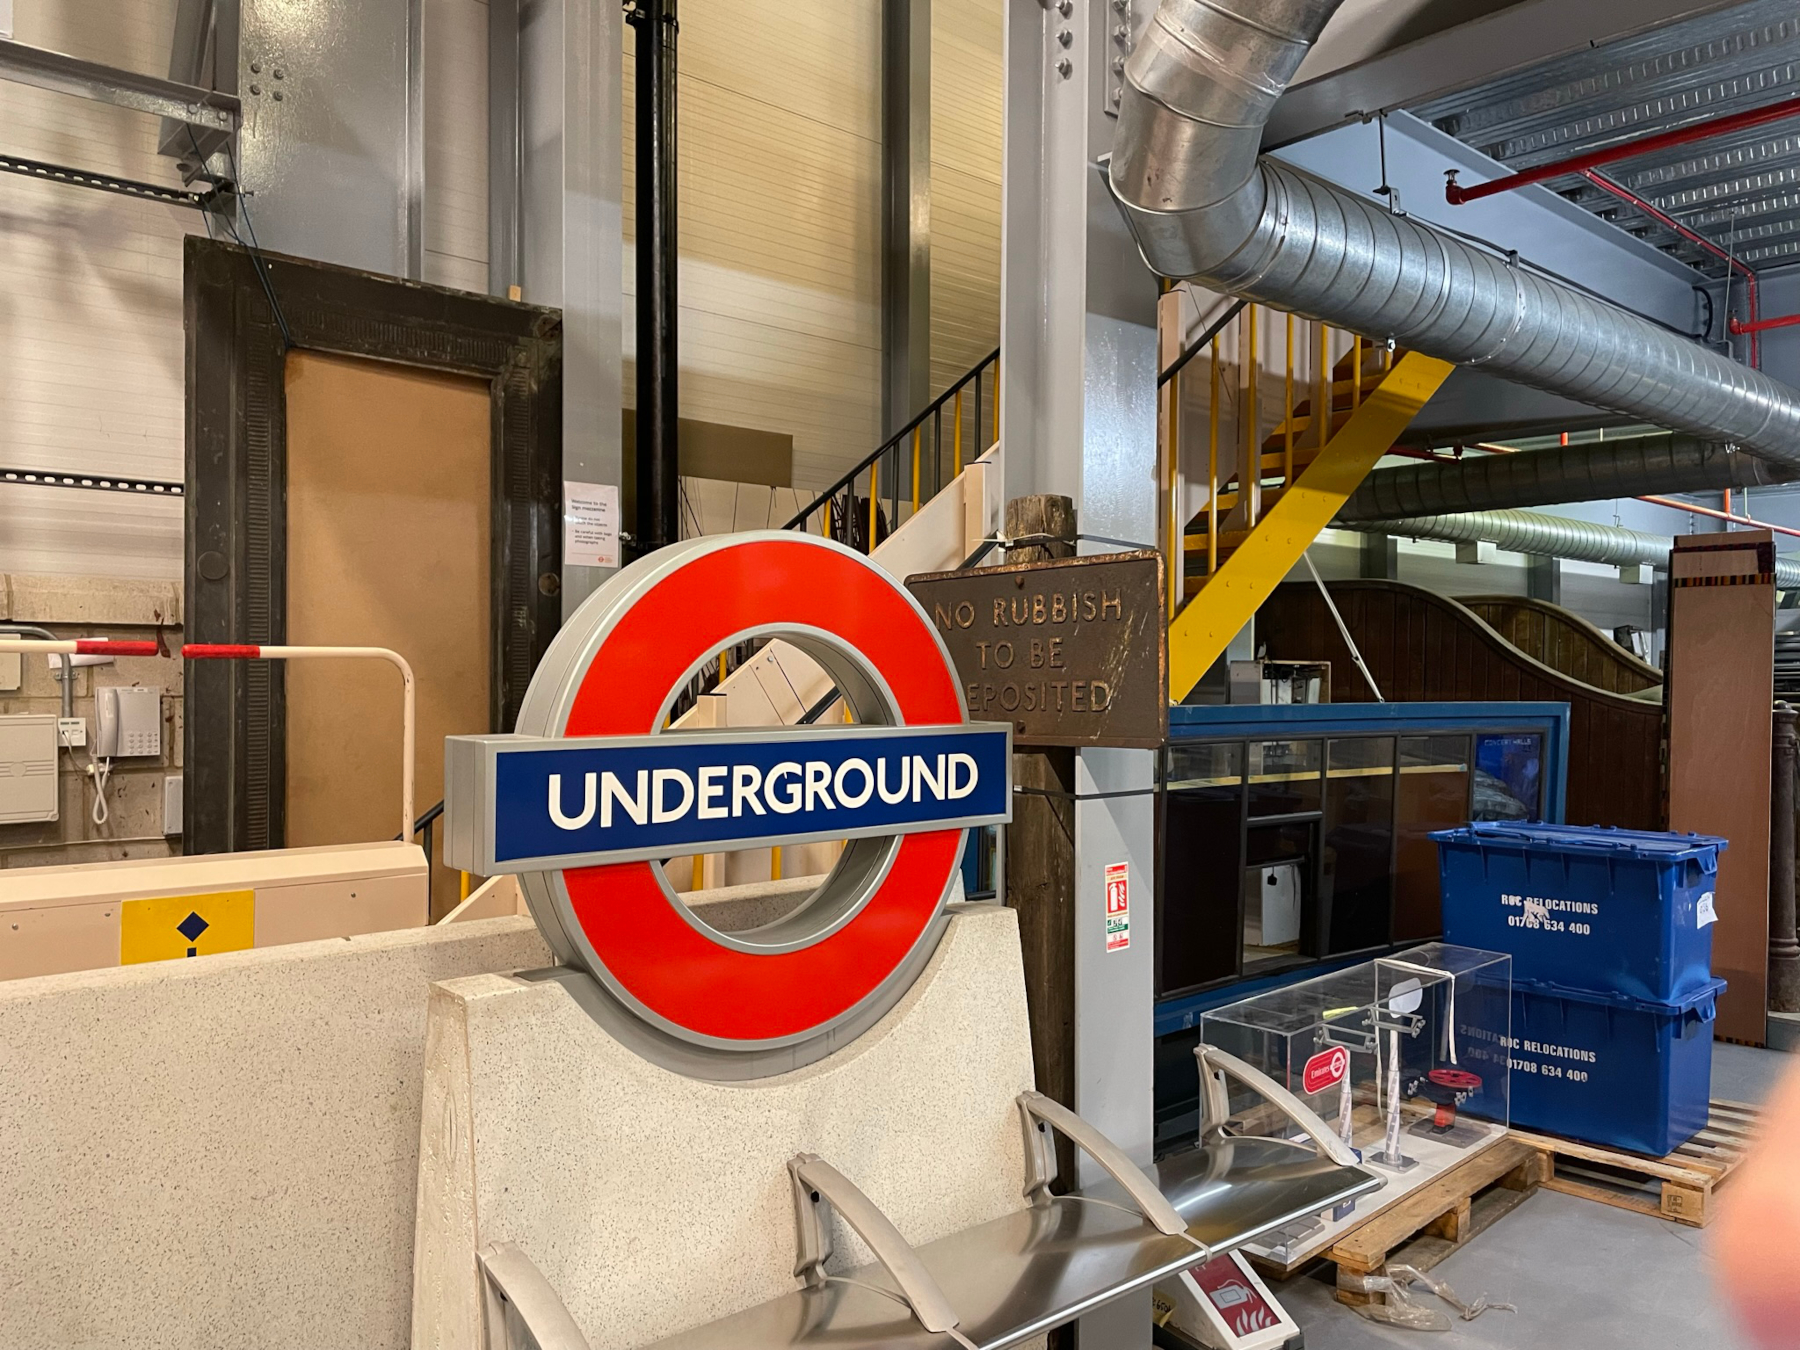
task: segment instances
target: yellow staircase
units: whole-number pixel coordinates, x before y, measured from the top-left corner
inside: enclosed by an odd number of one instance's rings
[[[1455,367],[1415,352],[1396,356],[1358,340],[1307,399],[1291,405],[1288,416],[1261,445],[1259,478],[1246,486],[1235,467],[1218,480],[1213,503],[1187,527],[1183,543],[1185,604],[1170,622],[1169,648],[1171,699],[1178,704],[1189,694],[1364,479]],[[1328,433],[1322,437],[1315,423],[1315,407],[1329,410]]]

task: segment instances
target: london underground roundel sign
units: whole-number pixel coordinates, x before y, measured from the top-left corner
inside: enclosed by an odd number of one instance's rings
[[[1009,818],[1011,724],[969,722],[956,673],[928,618],[902,586],[864,556],[828,541],[784,531],[689,539],[620,570],[565,623],[532,679],[513,735],[448,738],[446,750],[446,860],[481,876],[517,872],[535,920],[562,962],[594,978],[579,993],[608,1029],[645,1054],[684,1071],[722,1077],[755,1076],[810,1061],[861,1033],[902,996],[936,948],[968,827]],[[685,731],[666,727],[674,698],[722,649],[756,638],[782,638],[821,665],[856,714],[857,723]],[[847,841],[832,875],[797,910],[762,928],[729,933],[710,927],[675,896],[660,862],[672,856],[838,839]]]

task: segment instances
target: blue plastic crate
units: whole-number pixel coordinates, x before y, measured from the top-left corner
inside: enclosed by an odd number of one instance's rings
[[[1439,843],[1445,940],[1453,944],[1510,953],[1516,978],[1654,1001],[1677,999],[1710,980],[1717,855],[1728,842],[1713,836],[1645,832],[1611,828],[1492,822],[1432,834]]]
[[[1514,982],[1511,1040],[1511,1124],[1656,1157],[1665,1156],[1705,1127],[1709,1113],[1711,1055],[1716,1001],[1726,982],[1714,979],[1678,1001],[1650,1002],[1532,983]]]

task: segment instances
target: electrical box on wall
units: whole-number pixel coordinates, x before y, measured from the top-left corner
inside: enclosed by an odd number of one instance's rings
[[[58,818],[57,717],[46,714],[0,716],[0,824],[53,821]]]
[[[0,692],[14,692],[22,687],[22,668],[21,653],[0,653]],[[6,0],[0,0],[0,7],[4,6]]]
[[[97,758],[160,757],[162,749],[161,687],[109,686],[96,689],[96,726],[93,752]]]

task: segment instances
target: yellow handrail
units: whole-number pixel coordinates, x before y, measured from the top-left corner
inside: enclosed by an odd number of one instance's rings
[[[1167,583],[1169,614],[1171,619],[1178,610],[1183,578],[1185,553],[1181,528],[1179,494],[1179,462],[1181,398],[1181,377],[1178,371],[1168,382],[1167,425],[1167,483],[1169,498],[1168,519],[1170,554]]]
[[[1284,394],[1286,411],[1283,474],[1283,485],[1291,484],[1293,477],[1294,427],[1295,407],[1294,392],[1295,336],[1295,319],[1291,313],[1286,316],[1286,360]]]
[[[1209,477],[1208,518],[1207,570],[1209,576],[1217,570],[1218,498],[1219,405],[1221,376],[1219,338],[1215,335],[1211,343],[1211,381],[1209,411],[1209,441],[1208,464]]]
[[[1330,356],[1330,329],[1322,322],[1316,325],[1313,379],[1312,412],[1313,448],[1322,450],[1330,438],[1333,416],[1332,378]]]
[[[963,393],[959,385],[954,398],[953,430],[954,442],[954,470],[953,477],[960,476],[963,467],[962,448],[962,411]]]
[[[912,480],[912,509],[915,516],[920,508],[920,481],[921,427],[915,427],[913,435]]]
[[[1257,436],[1258,416],[1258,368],[1259,329],[1256,304],[1247,306],[1247,352],[1243,360],[1246,382],[1246,395],[1244,408],[1245,436],[1245,451],[1239,478],[1239,500],[1244,506],[1245,528],[1253,528],[1255,524],[1256,489],[1260,486],[1260,447]]]
[[[871,463],[870,472],[869,524],[865,551],[872,554],[876,544],[878,470],[879,463]]]

